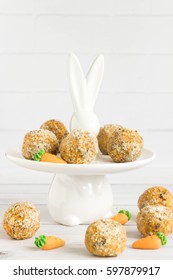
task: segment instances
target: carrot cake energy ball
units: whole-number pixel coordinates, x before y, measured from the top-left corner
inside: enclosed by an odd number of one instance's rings
[[[40,129],[38,130],[30,131],[25,135],[22,147],[22,152],[23,156],[27,159],[34,159],[34,156],[38,151],[43,150],[46,152],[54,154],[56,154],[58,150],[59,144],[56,137],[54,133],[48,130]]]
[[[9,207],[9,209],[5,212],[3,221],[3,225],[4,229],[9,236],[14,239],[24,239],[32,237],[40,227],[40,213],[38,209],[33,205],[27,202],[17,202]]]
[[[80,129],[75,129],[64,138],[61,143],[60,148],[60,152],[61,156],[67,163],[76,164],[87,164],[93,161],[96,157],[98,150],[98,143],[96,137],[91,134],[90,132],[84,131]]]
[[[137,227],[140,233],[145,236],[155,234],[157,234],[157,232],[161,232],[166,235],[170,235],[173,231],[173,211],[169,208],[161,205],[155,206],[147,206],[141,209],[141,210],[138,214],[136,219]]]
[[[173,209],[173,195],[165,188],[161,186],[155,186],[148,189],[139,197],[138,201],[138,205],[139,209],[141,209],[146,206],[151,205],[162,205],[170,208]]]
[[[115,256],[116,256],[124,251],[126,247],[126,231],[124,226],[117,222],[111,219],[101,219],[91,223],[87,229],[85,236],[85,245],[87,249],[91,254],[102,257]]]
[[[107,146],[108,140],[114,131],[120,130],[122,127],[122,126],[114,124],[109,124],[105,125],[106,126],[100,128],[99,132],[97,137],[100,150],[104,155],[107,155],[108,154],[107,150]]]
[[[53,120],[49,120],[43,123],[40,128],[43,129],[49,130],[53,132],[56,135],[58,143],[58,150],[60,145],[60,144],[62,140],[68,133],[68,132],[64,124],[61,122],[57,120],[51,119]]]
[[[114,131],[111,137],[109,138],[107,147],[108,153],[113,160],[115,162],[119,162],[117,163],[124,162],[129,162],[134,161],[141,155],[143,146],[144,143],[142,137],[137,133],[139,132],[130,129],[125,128],[118,130]]]

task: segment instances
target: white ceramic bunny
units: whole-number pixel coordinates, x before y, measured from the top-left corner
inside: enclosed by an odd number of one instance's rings
[[[74,109],[74,113],[71,119],[70,126],[70,131],[76,128],[80,128],[91,132],[96,135],[99,131],[100,125],[98,118],[94,112],[94,107],[95,103],[101,84],[103,78],[104,68],[104,59],[103,55],[99,55],[95,60],[91,66],[85,79],[84,75],[79,61],[75,54],[71,53],[69,60],[68,78],[69,78],[70,93],[72,98]]]
[[[57,222],[65,225],[72,226],[91,223],[93,221],[104,217],[104,218],[113,216],[112,209],[113,199],[111,186],[107,180],[106,176],[102,175],[95,176],[91,175],[73,175],[57,174],[54,178],[49,192],[48,205],[49,212],[52,218]]]

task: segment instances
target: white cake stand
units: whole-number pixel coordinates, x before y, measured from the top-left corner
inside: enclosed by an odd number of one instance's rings
[[[106,217],[110,217],[112,214],[112,209],[113,201],[112,190],[106,176],[108,174],[123,172],[141,167],[147,164],[153,160],[155,156],[150,150],[144,149],[142,155],[137,161],[126,163],[113,163],[110,157],[99,155],[96,161],[91,164],[62,164],[39,162],[23,159],[20,149],[14,149],[8,151],[6,154],[7,158],[18,165],[29,169],[46,172],[55,173],[53,181],[50,188],[48,199],[48,207],[51,217],[57,222],[65,225],[72,226],[80,224],[87,224],[96,219]]]

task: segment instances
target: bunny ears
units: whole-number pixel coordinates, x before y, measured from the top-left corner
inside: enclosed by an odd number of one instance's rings
[[[70,91],[73,103],[74,108],[76,112],[82,109],[89,111],[92,111],[100,88],[103,77],[104,69],[104,59],[103,55],[99,55],[94,61],[90,68],[86,77],[85,79],[85,77],[82,68],[78,59],[76,55],[72,53],[69,58],[68,78],[69,80]]]

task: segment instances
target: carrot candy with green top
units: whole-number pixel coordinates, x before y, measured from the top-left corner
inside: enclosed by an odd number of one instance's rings
[[[66,164],[66,161],[65,161],[59,157],[55,155],[50,153],[47,153],[43,150],[38,151],[34,156],[34,160],[36,161],[47,162],[57,163]]]
[[[65,241],[59,238],[54,236],[50,236],[40,235],[40,236],[35,238],[35,240],[34,244],[39,248],[43,250],[49,250],[61,247],[65,245]]]
[[[123,225],[127,223],[132,217],[132,215],[129,211],[125,210],[120,210],[116,215],[112,217],[112,219],[122,224]]]
[[[145,237],[135,241],[132,245],[132,248],[137,249],[158,249],[162,247],[162,246],[167,244],[167,240],[165,235],[163,233],[159,232],[158,233],[150,236]]]

